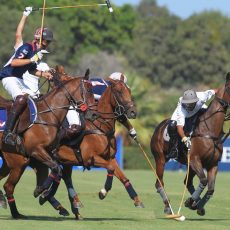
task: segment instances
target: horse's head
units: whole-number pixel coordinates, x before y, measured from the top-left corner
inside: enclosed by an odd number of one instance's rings
[[[226,76],[225,88],[224,92],[225,91],[223,96],[223,100],[228,104],[228,108],[230,105],[230,73],[228,72]]]
[[[216,98],[223,107],[227,110],[230,106],[230,72],[228,72],[226,76],[226,80],[225,85],[220,88],[219,89],[216,94]]]
[[[120,80],[115,80],[109,79],[112,94],[114,98],[115,108],[115,114],[118,116],[125,114],[126,114],[129,119],[135,119],[136,117],[137,112],[131,95],[131,91],[124,81]]]
[[[54,86],[55,86],[59,88],[63,88],[65,92],[65,96],[67,97],[70,102],[78,106],[83,111],[87,110],[88,105],[91,105],[95,103],[94,97],[92,91],[92,86],[91,82],[88,81],[89,70],[87,70],[84,76],[72,76],[66,73],[64,68],[62,65],[58,65],[55,69],[51,69],[51,71],[49,71],[53,74],[53,78]]]

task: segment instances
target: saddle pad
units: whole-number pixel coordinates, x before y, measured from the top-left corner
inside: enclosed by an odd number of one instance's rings
[[[31,123],[30,127],[31,127],[33,123],[37,118],[37,108],[35,103],[33,99],[29,96],[28,99],[28,103],[30,114],[30,123]],[[7,112],[5,108],[0,108],[0,131],[4,131],[6,123],[7,117]]]
[[[33,123],[37,118],[37,108],[35,103],[32,97],[28,96],[28,104],[30,112],[30,121],[33,125]]]
[[[170,138],[167,130],[168,126],[169,125],[167,125],[164,130],[163,134],[163,138],[165,142],[166,141],[169,142]]]
[[[0,131],[4,131],[7,117],[7,112],[5,108],[0,108]]]

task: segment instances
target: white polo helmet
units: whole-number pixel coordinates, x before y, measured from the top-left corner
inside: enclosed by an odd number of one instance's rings
[[[109,77],[111,79],[116,80],[120,80],[124,82],[125,83],[127,83],[127,78],[123,73],[117,72],[112,73]]]
[[[200,100],[199,99],[199,97],[198,99],[196,92],[192,89],[188,89],[190,90],[186,90],[184,93],[182,98],[181,103],[186,104],[195,103]]]

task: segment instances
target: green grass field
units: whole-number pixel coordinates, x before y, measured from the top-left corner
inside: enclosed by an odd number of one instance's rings
[[[48,203],[40,206],[37,199],[33,198],[32,194],[35,186],[35,176],[33,170],[27,170],[16,188],[15,195],[19,211],[29,218],[26,220],[12,220],[9,209],[0,209],[0,230],[12,229],[21,230],[33,229],[52,230],[74,229],[81,230],[105,230],[122,229],[127,230],[142,229],[159,229],[163,230],[168,229],[172,230],[176,229],[191,230],[195,229],[204,230],[230,229],[230,202],[229,191],[230,187],[229,183],[230,173],[221,173],[217,174],[216,189],[214,196],[207,205],[206,210],[206,215],[203,217],[198,216],[195,211],[188,210],[183,206],[181,212],[187,219],[183,222],[179,222],[174,220],[166,219],[163,213],[163,205],[161,200],[154,188],[155,179],[152,171],[146,170],[130,170],[125,172],[145,205],[145,209],[139,209],[134,207],[133,202],[128,196],[122,184],[115,178],[113,188],[110,192],[105,200],[101,201],[98,197],[98,192],[103,186],[106,174],[106,171],[85,171],[87,172],[75,171],[73,175],[74,182],[84,206],[80,211],[85,220],[76,221],[72,214],[68,217],[59,216],[58,212],[52,209]],[[166,190],[170,198],[174,212],[177,212],[181,200],[184,187],[182,182],[186,172],[171,172],[167,171],[165,175]],[[66,208],[70,211],[66,190],[62,181],[56,196]],[[0,181],[2,186],[4,181]],[[186,199],[189,193],[186,193]]]

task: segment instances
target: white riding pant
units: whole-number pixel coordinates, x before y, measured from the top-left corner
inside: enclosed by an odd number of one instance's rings
[[[23,81],[24,80],[16,77],[5,77],[7,78],[3,78],[2,81],[3,86],[9,94],[15,100],[17,96],[27,94],[31,95],[32,97],[36,97],[35,93],[31,90],[30,89]]]
[[[39,80],[40,78],[32,74],[31,75],[28,71],[23,74],[23,78],[25,85],[27,85],[34,93],[35,94],[39,95],[40,94],[39,87]],[[47,65],[48,64],[44,62],[40,62],[37,66],[37,70],[42,71],[49,71],[50,69],[51,68]]]
[[[40,95],[38,94],[40,94],[39,87],[39,77],[36,76],[31,74],[27,71],[27,72],[23,74],[23,80],[26,86],[28,86],[29,89],[34,92],[34,94]]]
[[[72,108],[74,107],[72,106],[70,106],[68,111],[66,117],[68,121],[69,125],[70,126],[75,124],[76,125],[81,125],[80,117],[78,112]]]

